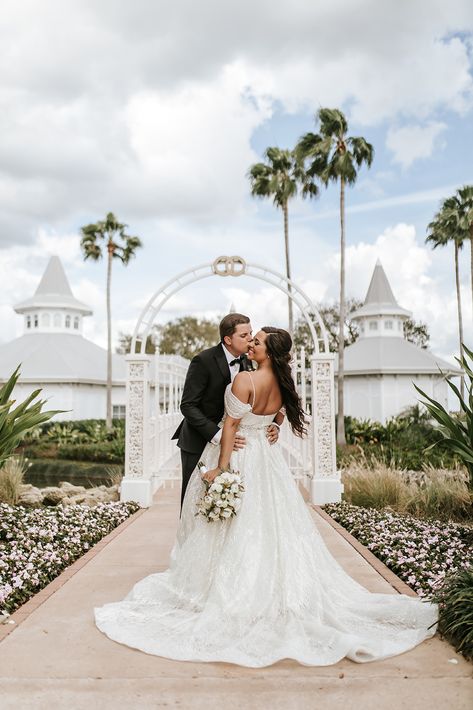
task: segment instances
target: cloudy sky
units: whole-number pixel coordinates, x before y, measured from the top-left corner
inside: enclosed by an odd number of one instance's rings
[[[0,32],[0,310],[2,343],[22,333],[22,322],[10,306],[32,295],[50,255],[60,254],[76,296],[94,307],[94,317],[87,319],[86,336],[105,344],[104,296],[105,263],[83,263],[79,248],[79,226],[103,217],[111,209],[145,245],[126,269],[116,262],[113,278],[114,332],[132,330],[141,308],[162,283],[181,271],[228,253],[283,271],[282,217],[273,206],[250,198],[247,171],[268,146],[292,147],[304,132],[316,129],[313,116],[321,105],[344,109],[353,135],[363,135],[377,151],[371,170],[362,170],[357,184],[347,194],[347,295],[364,298],[376,259],[380,257],[399,303],[429,325],[432,349],[450,360],[457,350],[452,248],[434,251],[424,244],[427,225],[443,199],[464,183],[473,183],[472,107],[473,6],[470,0],[282,0],[177,0],[173,3],[147,0],[3,0]],[[293,201],[290,214],[290,233],[294,279],[316,300],[333,301],[338,293],[339,233],[337,188],[332,186],[313,202]],[[215,277],[178,293],[160,315],[161,322],[188,313],[211,316],[225,313],[232,301],[238,310],[251,313],[255,325],[286,323],[285,298],[261,282],[245,278],[232,281]],[[473,344],[469,250],[462,254],[461,276],[467,343]]]

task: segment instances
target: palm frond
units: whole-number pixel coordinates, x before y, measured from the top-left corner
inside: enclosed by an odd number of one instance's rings
[[[320,131],[323,137],[330,137],[334,135],[339,138],[345,135],[348,130],[348,124],[343,112],[338,109],[322,108],[318,112],[317,116],[320,122]]]

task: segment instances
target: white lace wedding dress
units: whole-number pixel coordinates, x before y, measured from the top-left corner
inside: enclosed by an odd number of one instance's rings
[[[329,553],[277,445],[269,446],[264,428],[273,420],[274,415],[254,415],[249,404],[242,404],[227,387],[225,398],[226,411],[235,418],[241,417],[240,430],[246,438],[246,448],[232,454],[231,466],[242,474],[246,488],[239,513],[228,521],[208,523],[203,517],[194,515],[203,486],[198,470],[192,474],[186,494],[180,523],[168,570],[150,575],[136,583],[124,600],[110,603],[95,609],[96,625],[111,639],[150,654],[186,661],[223,661],[250,667],[265,667],[287,657],[305,665],[331,665],[345,657],[357,662],[373,661],[405,652],[435,634],[438,611],[436,605],[407,595],[371,593],[352,579]],[[219,448],[209,444],[201,457],[209,467],[215,467]]]

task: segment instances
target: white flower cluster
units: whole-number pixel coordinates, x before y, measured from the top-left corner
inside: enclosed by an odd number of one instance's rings
[[[198,502],[196,515],[203,515],[209,522],[229,519],[237,513],[241,505],[241,495],[244,490],[241,477],[239,472],[231,471],[224,471],[215,477],[211,484],[203,480],[205,490],[201,498]],[[204,464],[199,463],[199,469],[202,473],[206,471]]]
[[[44,587],[66,568],[117,526],[138,510],[140,506],[134,502],[112,502],[100,504],[92,508],[77,504],[62,508],[61,506],[30,509],[0,503],[0,613],[11,613]]]

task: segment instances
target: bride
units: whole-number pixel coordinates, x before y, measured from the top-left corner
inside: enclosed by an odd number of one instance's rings
[[[279,410],[284,411],[295,435],[303,435],[305,420],[290,371],[291,338],[285,330],[266,326],[256,334],[249,356],[258,364],[257,372],[240,372],[225,392],[225,419],[220,449],[209,443],[201,456],[208,470],[204,475],[208,481],[229,467],[240,472],[245,488],[240,509],[234,518],[209,523],[195,512],[204,487],[198,468],[193,472],[188,486],[168,571],[152,574],[136,583],[123,601],[109,603],[95,609],[96,626],[111,639],[150,654],[186,661],[223,661],[250,667],[265,667],[287,657],[305,665],[330,665],[346,657],[358,663],[382,659],[407,651],[436,633],[438,605],[402,594],[371,593],[352,579],[329,553],[292,476],[278,444],[270,445],[264,432]],[[236,430],[246,436],[246,447],[232,452]]]

